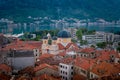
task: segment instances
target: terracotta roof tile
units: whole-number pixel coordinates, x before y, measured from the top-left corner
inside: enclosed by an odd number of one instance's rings
[[[103,76],[107,76],[114,75],[120,73],[120,69],[119,69],[112,64],[108,63],[104,61],[100,63],[95,65],[92,69],[91,71],[96,74],[102,77]]]
[[[46,75],[48,74],[44,74],[38,77],[34,77],[33,80],[62,80],[60,78],[56,78],[52,76]]]
[[[91,67],[94,65],[95,61],[92,59],[84,58],[78,57],[74,60],[75,62],[75,66],[77,66],[85,70],[91,69],[89,68]]]
[[[84,75],[79,75],[77,74],[73,76],[73,80],[86,80],[86,77],[82,76]]]
[[[66,64],[70,64],[74,63],[74,59],[70,57],[66,58],[65,58],[60,62]]]
[[[59,54],[56,55],[64,57],[66,55],[66,51],[62,51],[64,52],[60,52]]]
[[[3,71],[11,72],[12,71],[11,67],[5,64],[0,64],[0,70],[5,70]]]
[[[51,58],[55,56],[52,54],[45,53],[43,54],[38,58],[41,60],[48,58]]]
[[[36,48],[41,49],[42,42],[38,41],[16,41],[12,43],[7,45],[2,49],[4,50],[8,50],[12,49],[19,50],[32,50]]]
[[[10,80],[11,76],[9,76],[5,74],[0,73],[0,80]]]
[[[59,50],[61,50],[65,49],[65,48],[62,44],[58,43],[57,46],[58,44]]]
[[[80,52],[86,53],[90,53],[95,52],[95,49],[93,48],[85,48],[80,50],[82,51]]]
[[[35,72],[41,70],[45,68],[50,68],[54,70],[58,70],[58,67],[56,66],[52,66],[45,63],[44,64],[40,64],[40,65],[35,67],[34,70]]]

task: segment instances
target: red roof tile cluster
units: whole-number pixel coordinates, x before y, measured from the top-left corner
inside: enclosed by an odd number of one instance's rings
[[[27,67],[19,71],[19,74],[27,74],[25,73],[30,74],[32,75],[34,70],[34,67],[30,66]]]
[[[99,55],[97,59],[104,61],[106,60],[110,60],[110,56],[113,55],[117,58],[118,57],[119,57],[118,53],[116,51],[112,50],[103,50],[98,52],[97,50],[96,54],[100,54]]]
[[[66,53],[66,51],[62,51],[64,52],[60,52],[60,53],[56,55],[59,56],[65,57]]]
[[[66,48],[62,45],[63,44],[58,43],[59,50],[62,50]]]
[[[4,50],[8,50],[12,49],[19,50],[32,50],[36,48],[41,49],[42,42],[38,41],[20,41],[18,40],[14,42],[5,46],[3,49]]]
[[[74,63],[74,59],[70,57],[66,58],[64,58],[61,62],[61,63],[68,64],[73,64]]]
[[[10,80],[11,76],[9,76],[5,74],[0,73],[0,80]]]
[[[12,71],[11,67],[5,64],[0,64],[0,70],[3,70],[7,72],[11,72]]]
[[[62,59],[60,57],[54,56],[55,57],[50,57],[42,59],[39,60],[41,61],[36,62],[36,65],[40,65],[41,64],[46,63],[50,65],[59,65],[59,63],[60,63]]]
[[[82,51],[80,52],[86,53],[90,53],[95,52],[95,49],[93,48],[85,48],[80,50]]]
[[[96,74],[100,76],[100,77],[105,76],[110,76],[115,75],[120,73],[120,69],[114,66],[114,64],[112,64],[108,63],[104,61],[100,63],[95,65],[94,66],[91,71]]]
[[[60,78],[56,78],[52,76],[46,75],[48,74],[44,74],[38,77],[34,77],[33,80],[62,80]]]
[[[40,64],[40,65],[35,67],[34,70],[36,72],[45,68],[49,68],[54,70],[58,70],[58,67],[56,66],[52,66],[45,63],[44,64]]]
[[[42,54],[39,58],[39,60],[41,60],[54,57],[54,55],[52,54],[44,53],[46,54]]]
[[[95,63],[95,61],[91,59],[78,57],[74,60],[75,62],[75,66],[77,66],[85,70],[89,70],[91,66],[92,67]]]
[[[86,77],[82,76],[84,75],[79,75],[77,74],[73,76],[73,80],[86,80]]]
[[[58,43],[59,50],[66,50],[70,48],[71,46],[72,48],[70,49],[77,50],[79,49],[77,45],[74,43],[69,43],[65,46],[61,45],[63,44]]]

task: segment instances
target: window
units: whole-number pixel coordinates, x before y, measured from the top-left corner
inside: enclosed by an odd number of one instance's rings
[[[93,74],[91,74],[91,78],[93,78]]]
[[[67,76],[66,79],[67,80]]]
[[[62,65],[59,66],[62,68]]]
[[[67,76],[67,71],[66,74]]]
[[[64,80],[64,75],[63,78]]]
[[[73,69],[73,66],[70,68]]]
[[[73,75],[73,72],[71,72],[71,75]]]
[[[37,48],[36,51],[37,53]]]
[[[63,75],[65,73],[63,70]]]
[[[67,70],[67,67],[66,68]]]
[[[70,79],[73,80],[73,78]]]

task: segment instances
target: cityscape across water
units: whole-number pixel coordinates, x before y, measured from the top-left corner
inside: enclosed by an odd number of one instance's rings
[[[23,33],[26,32],[33,32],[41,30],[47,30],[60,29],[64,29],[64,27],[62,27],[56,26],[58,27],[54,26],[44,25],[45,26],[35,25],[31,25],[33,26],[27,25],[13,25],[11,26],[4,26],[0,27],[0,33],[9,34],[7,33],[14,34],[19,34],[23,32]],[[120,25],[92,25],[86,26],[87,25],[83,26],[76,27],[78,28],[85,28],[89,30],[103,31],[106,32],[119,33],[120,31]],[[68,25],[67,27],[69,27]]]

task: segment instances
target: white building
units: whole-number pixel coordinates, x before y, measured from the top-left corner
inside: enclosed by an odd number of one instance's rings
[[[62,79],[63,80],[73,80],[73,65],[71,64],[60,63],[59,66],[59,73]]]
[[[84,35],[82,36],[82,40],[85,40],[89,43],[93,43],[106,42],[116,42],[120,41],[120,35],[119,35],[112,33],[100,32],[96,32],[96,34],[94,35]]]
[[[84,35],[82,36],[82,40],[86,40],[88,43],[93,43],[106,42],[106,36],[104,35],[100,35],[96,34],[94,35]]]

